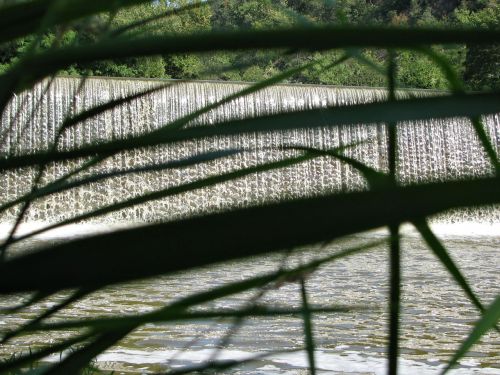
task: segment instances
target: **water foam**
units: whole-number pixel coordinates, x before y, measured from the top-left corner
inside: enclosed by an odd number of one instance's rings
[[[220,137],[122,153],[108,159],[92,169],[92,173],[104,173],[177,160],[218,150],[244,149],[253,151],[190,167],[121,176],[56,194],[33,204],[26,216],[26,221],[59,221],[129,198],[240,168],[281,159],[295,152],[282,150],[283,146],[296,145],[327,149],[356,142],[360,145],[346,151],[348,155],[378,170],[387,171],[387,127],[382,124],[355,125],[331,127],[326,123],[314,129]],[[352,168],[331,158],[318,158],[283,170],[256,174],[199,191],[190,192],[120,210],[98,220],[103,223],[140,222],[171,219],[280,199],[322,194],[326,192],[365,189],[366,184],[361,175]],[[47,80],[12,99],[1,118],[1,129],[8,129],[8,141],[0,146],[0,154],[24,154],[48,149],[55,138],[56,130],[68,114],[77,113],[110,100],[147,90],[166,83],[159,81],[88,78],[80,91],[78,78],[56,78],[43,97]],[[434,180],[470,178],[492,174],[492,168],[468,119],[448,119],[407,123],[398,130],[398,177],[402,184]],[[59,148],[66,150],[96,142],[108,141],[151,131],[246,88],[246,84],[210,82],[176,82],[163,89],[101,114],[70,129],[61,138]],[[208,126],[224,120],[288,111],[373,102],[385,99],[387,92],[381,89],[347,88],[326,86],[283,85],[268,88],[225,104],[202,116],[193,126]],[[9,171],[0,175],[0,202],[14,200],[28,191],[36,173],[32,168],[18,171]],[[500,209],[491,207],[446,214],[438,220],[442,223],[463,222],[500,223]],[[500,147],[500,115],[484,118],[487,133],[498,153]],[[44,182],[55,180],[80,164],[76,161],[47,166]],[[12,209],[0,221],[11,221],[17,211]],[[78,92],[74,109],[71,101]],[[16,117],[22,103],[27,104]],[[37,97],[44,100],[37,107]],[[414,95],[430,95],[416,91]]]
[[[168,358],[175,357],[175,363],[188,363],[192,366],[199,364],[210,359],[215,352],[218,360],[248,360],[256,356],[269,354],[265,352],[250,352],[235,350],[221,350],[211,349],[178,351],[168,350],[147,351],[141,350],[120,349],[104,353],[97,357],[97,362],[120,362],[132,364],[167,364]],[[381,357],[369,357],[353,351],[347,351],[343,353],[334,353],[316,350],[315,355],[319,372],[334,372],[354,374],[362,374],[385,375],[387,371],[387,360]],[[249,373],[256,374],[284,374],[289,368],[300,369],[308,369],[308,359],[304,352],[273,354],[265,357],[265,365],[258,361],[253,365],[254,369]],[[438,375],[443,369],[446,364],[436,363],[431,360],[426,362],[403,359],[399,359],[399,374],[404,375],[420,374],[425,375]],[[448,372],[453,375],[480,374],[496,375],[500,374],[500,369],[492,368],[473,368],[478,364],[470,360],[466,360],[460,363],[460,367]]]

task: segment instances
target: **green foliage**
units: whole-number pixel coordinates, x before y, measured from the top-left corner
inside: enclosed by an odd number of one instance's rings
[[[303,75],[303,81],[308,83],[325,84],[349,86],[383,86],[385,82],[385,78],[366,65],[352,59],[341,65],[333,69],[325,70],[324,68],[327,64],[340,56],[338,52],[333,51],[325,53],[316,53],[314,56],[315,59],[324,59],[320,65],[314,67]],[[373,56],[372,52],[368,52],[368,56]]]
[[[464,77],[466,81],[473,89],[500,89],[500,44],[484,46],[470,45],[467,48]],[[500,4],[495,1],[484,1],[479,9],[472,11],[464,7],[457,9],[454,14],[459,24],[468,27],[477,27],[494,29],[499,27],[500,23]]]
[[[318,258],[301,265],[227,283],[169,302],[148,313],[47,321],[55,312],[87,295],[113,284],[187,270],[259,254],[270,254],[340,239],[344,236],[380,227],[390,227],[390,276],[389,374],[396,374],[399,345],[401,267],[399,226],[406,221],[414,224],[440,262],[483,315],[468,338],[451,359],[452,366],[490,329],[496,329],[500,308],[499,298],[487,308],[426,222],[427,217],[449,209],[500,203],[500,159],[481,125],[481,116],[500,112],[500,93],[490,90],[477,93],[466,93],[456,71],[477,72],[468,82],[483,88],[485,82],[495,82],[486,71],[479,71],[470,55],[493,56],[485,43],[500,44],[500,33],[494,27],[485,32],[475,20],[489,20],[494,3],[479,2],[454,12],[459,3],[382,0],[365,3],[357,0],[329,3],[299,1],[217,1],[212,4],[170,3],[164,8],[145,1],[122,0],[110,3],[92,0],[53,1],[32,0],[0,8],[4,41],[0,50],[0,99],[1,109],[20,90],[56,73],[188,78],[210,77],[228,79],[259,80],[238,92],[154,130],[122,139],[88,143],[69,149],[58,144],[58,136],[46,151],[1,156],[1,172],[33,167],[39,175],[27,193],[10,202],[1,202],[0,212],[19,204],[22,208],[6,241],[1,246],[0,295],[34,291],[31,299],[10,310],[13,314],[56,293],[73,287],[73,294],[55,305],[43,309],[36,318],[3,337],[6,341],[23,334],[70,328],[84,330],[25,355],[0,363],[0,372],[17,370],[51,354],[74,348],[61,362],[39,369],[42,373],[63,374],[80,372],[98,355],[144,324],[157,322],[291,314],[303,317],[305,340],[311,372],[315,371],[313,312],[343,311],[337,307],[312,309],[303,277],[324,264],[380,246],[386,239],[346,248],[331,255],[318,253]],[[247,150],[215,150],[195,157],[98,174],[89,169],[108,158],[128,150],[250,133],[257,134],[294,129],[313,129],[363,123],[386,123],[389,130],[389,173],[378,172],[342,153],[347,146],[327,151],[295,146],[296,156],[202,177],[124,200],[119,195],[116,202],[16,237],[17,227],[33,200],[116,176],[194,166],[242,153]],[[358,170],[368,183],[369,190],[351,193],[333,193],[168,221],[67,241],[5,260],[10,245],[63,225],[170,196],[193,191],[255,173],[284,168],[319,157],[333,158]],[[496,174],[463,181],[444,181],[407,186],[396,185],[397,122],[469,117]],[[213,126],[186,127],[214,108],[277,83],[295,80],[301,82],[371,85],[387,84],[389,95],[386,101],[258,115],[236,120],[219,119]],[[302,309],[270,310],[253,307],[230,311],[190,309],[214,300],[255,289],[262,290],[284,280],[301,280]],[[64,118],[60,134],[101,113],[159,89],[155,88],[111,101]],[[449,95],[396,99],[395,91],[397,83],[410,86],[452,88]],[[76,169],[47,184],[42,178],[48,163],[66,163],[87,157]],[[475,25],[474,29],[443,29],[447,17]],[[397,28],[359,26],[373,15],[375,22],[401,25]],[[211,362],[202,366],[224,368],[227,364]],[[1,134],[17,131],[14,121]],[[438,42],[446,43],[447,47],[424,48]],[[432,25],[431,29],[412,28],[408,26]],[[463,67],[465,43],[469,52]],[[388,68],[380,64],[388,59]]]
[[[429,89],[431,88],[446,89],[448,85],[446,78],[438,67],[430,62],[426,57],[414,52],[408,51],[403,51],[398,54],[398,78],[401,84],[406,87],[424,88]]]
[[[193,55],[172,55],[168,60],[166,64],[168,74],[172,77],[183,79],[192,79],[199,78],[204,68],[204,66],[199,56]]]
[[[214,2],[213,7],[212,25],[216,28],[228,29],[235,28],[253,29],[282,27],[290,25],[292,20],[280,9],[285,6],[284,1],[280,0],[243,0],[229,1],[219,0]]]
[[[363,0],[333,1],[273,0],[231,1],[217,0],[208,5],[192,8],[184,12],[174,12],[176,7],[189,6],[189,1],[180,1],[156,4],[149,2],[122,9],[111,17],[103,14],[97,15],[85,22],[78,21],[65,29],[57,39],[59,45],[70,45],[91,43],[103,35],[103,28],[109,24],[112,29],[117,30],[139,22],[137,26],[126,30],[125,35],[159,35],[185,33],[224,29],[259,29],[288,27],[295,24],[312,25],[325,23],[342,24],[388,24],[404,26],[435,27],[448,27],[456,24],[477,27],[494,27],[500,24],[500,6],[495,1],[471,2],[463,4],[457,1],[398,1],[388,0],[367,2]],[[115,59],[100,63],[80,64],[64,69],[63,73],[73,75],[90,75],[192,79],[210,79],[255,81],[281,71],[287,67],[300,65],[310,57],[305,54],[285,57],[275,53],[264,56],[260,51],[253,55],[220,52],[208,55],[169,55],[146,58]],[[500,87],[499,46],[471,46],[465,50],[463,46],[449,46],[441,51],[464,77],[469,87],[473,89]],[[292,82],[344,85],[382,86],[385,82],[376,72],[356,61],[351,62],[334,72],[323,72],[319,74],[305,74],[294,78]],[[427,59],[408,51],[399,55],[400,81],[404,86],[420,88],[444,88],[446,84],[441,74]],[[0,70],[5,71],[25,53],[33,40],[30,36],[0,45]],[[56,39],[56,33],[46,33],[38,45],[42,49],[50,49]],[[335,51],[314,52],[314,58],[323,57],[329,58]],[[369,56],[374,61],[382,65],[385,56],[379,53]],[[235,67],[243,63],[244,67],[214,73],[220,66]],[[169,11],[173,12],[166,21],[162,15]]]

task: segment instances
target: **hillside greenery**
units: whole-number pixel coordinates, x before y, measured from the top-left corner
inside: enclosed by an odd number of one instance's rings
[[[409,0],[353,0],[339,1],[317,0],[239,0],[233,1],[215,0],[202,6],[180,11],[166,18],[161,16],[166,12],[174,12],[190,4],[189,0],[158,1],[95,16],[92,22],[78,23],[45,33],[39,47],[43,49],[53,48],[56,40],[59,45],[89,44],[99,39],[103,34],[103,30],[120,30],[123,26],[152,17],[159,17],[156,21],[146,23],[125,32],[136,35],[151,35],[180,34],[192,32],[243,29],[263,29],[289,27],[295,25],[315,26],[324,24],[347,25],[388,25],[413,27],[471,27],[494,28],[500,26],[500,4],[495,0],[455,0],[451,1]],[[197,54],[175,54],[102,61],[83,64],[74,64],[61,73],[71,75],[81,75],[215,80],[256,81],[270,77],[288,69],[300,66],[310,60],[324,59],[325,64],[340,58],[340,51],[285,51],[258,51],[220,52]],[[500,46],[495,45],[448,45],[444,47],[434,46],[435,50],[445,56],[464,80],[467,87],[474,90],[500,88]],[[382,65],[386,59],[386,50],[371,50],[363,51],[366,64],[358,59],[348,61],[335,69],[324,69],[321,65],[290,78],[289,82],[299,83],[368,86],[385,86],[384,77],[377,73],[369,63]],[[399,85],[405,87],[443,89],[447,87],[447,81],[441,70],[425,56],[411,51],[404,51],[397,55]],[[0,45],[0,73],[15,63],[31,44],[33,36],[27,36]]]

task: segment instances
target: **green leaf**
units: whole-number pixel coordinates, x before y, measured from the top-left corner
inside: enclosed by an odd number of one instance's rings
[[[390,287],[389,294],[389,316],[388,369],[388,375],[397,375],[398,371],[399,343],[401,300],[401,271],[400,248],[399,230],[400,222],[389,224],[390,238],[389,254],[390,262],[389,283]],[[397,170],[397,124],[393,122],[387,124],[388,128],[388,153],[389,171],[388,178],[391,184],[397,185],[397,180],[396,176]],[[395,52],[392,50],[388,50],[388,67],[387,71],[388,85],[388,100],[396,104],[396,67]]]
[[[160,134],[180,129],[193,120],[210,111],[225,104],[229,103],[237,99],[259,91],[265,88],[281,82],[317,64],[317,62],[315,61],[304,65],[284,71],[268,79],[257,82],[237,92],[204,107],[168,124],[147,136],[153,136],[153,134]],[[339,64],[345,60],[345,58],[341,58],[335,64]]]
[[[238,134],[298,129],[307,129],[341,125],[386,122],[394,122],[470,116],[479,116],[485,114],[494,114],[500,112],[500,93],[490,93],[454,95],[428,98],[417,98],[400,100],[396,103],[388,102],[373,103],[322,109],[316,109],[269,115],[246,119],[222,122],[209,127],[196,127],[175,131],[168,131],[160,130],[138,137],[83,147],[75,150],[52,152],[43,152],[0,159],[0,170],[4,170],[39,164],[47,162],[71,159],[103,153],[105,154],[125,150],[148,146],[173,143],[188,140],[195,140],[210,137],[234,135]]]
[[[197,321],[205,319],[239,318],[250,317],[294,316],[300,317],[303,313],[303,309],[282,309],[256,306],[251,308],[238,310],[225,310],[186,312],[181,311],[168,315],[164,313],[153,316],[145,317],[139,317],[135,316],[125,320],[130,324],[134,322],[138,322],[142,324],[149,323],[160,323],[192,320]],[[39,324],[27,327],[22,331],[25,333],[41,330],[45,331],[50,330],[62,330],[80,328],[113,329],[113,325],[122,325],[124,321],[119,322],[112,318],[93,318],[95,319],[72,320],[62,322]],[[354,306],[340,306],[336,307],[310,308],[310,314],[327,313],[343,313],[361,309],[360,307]]]
[[[484,312],[484,307],[457,266],[448,253],[446,249],[432,231],[425,220],[414,220],[413,224],[419,232],[429,247],[438,258],[472,302],[481,312]]]
[[[18,328],[12,331],[7,333],[2,339],[1,344],[5,344],[7,341],[21,333],[29,330],[36,326],[43,320],[48,318],[69,305],[81,299],[86,296],[94,290],[77,290],[68,297],[61,302],[56,304],[45,310],[38,316],[27,323],[22,325]]]
[[[202,373],[207,372],[227,370],[234,367],[239,366],[257,361],[262,360],[274,355],[286,353],[292,353],[297,352],[303,349],[290,349],[292,350],[276,351],[272,351],[260,354],[255,355],[247,359],[239,360],[229,360],[211,361],[205,364],[199,365],[190,366],[182,367],[178,369],[166,372],[165,375],[181,375],[193,373]]]
[[[144,97],[172,86],[184,82],[182,81],[176,81],[174,82],[170,82],[166,84],[156,86],[150,89],[145,90],[132,95],[125,96],[121,98],[108,101],[108,102],[95,106],[94,106],[87,110],[83,111],[75,116],[66,118],[61,126],[61,131],[65,131],[67,129],[85,121],[86,120],[93,118],[100,114],[110,110],[116,107]]]
[[[87,325],[98,329],[103,333],[87,346],[74,353],[58,365],[51,368],[48,373],[53,374],[62,373],[72,373],[88,363],[93,357],[116,343],[137,327],[147,322],[161,321],[183,313],[186,308],[254,288],[261,287],[274,281],[288,277],[299,275],[306,271],[315,269],[325,263],[367,250],[383,243],[385,241],[376,241],[364,245],[350,248],[308,263],[290,270],[280,270],[276,272],[240,281],[233,282],[185,297],[159,310],[133,317],[107,318],[99,320],[86,320]],[[99,323],[102,324],[104,319],[104,326],[99,327]]]
[[[16,358],[12,360],[0,362],[0,373],[5,373],[12,370],[18,369],[25,366],[42,359],[54,353],[58,353],[63,351],[71,347],[76,344],[80,343],[90,338],[95,334],[92,333],[87,333],[79,335],[73,338],[68,339],[60,343],[53,344],[46,348],[36,351],[30,352],[30,354],[24,355]]]
[[[49,52],[43,52],[24,63],[32,68],[33,78],[38,79],[78,62],[82,63],[100,60],[164,54],[186,53],[254,49],[269,49],[290,48],[306,50],[319,50],[355,47],[396,48],[410,48],[430,44],[483,44],[500,42],[500,30],[476,29],[466,30],[462,29],[422,28],[417,29],[388,27],[336,26],[324,25],[316,27],[296,27],[273,30],[258,30],[220,31],[183,35],[150,36],[137,38],[116,38],[112,40],[103,40],[92,45],[68,47]],[[20,66],[15,74],[19,74]],[[38,63],[32,64],[35,59]]]
[[[240,178],[250,174],[282,168],[297,164],[318,156],[317,154],[307,154],[298,157],[286,159],[275,162],[271,162],[226,173],[209,177],[188,183],[145,194],[140,196],[121,201],[62,221],[36,230],[32,232],[17,237],[9,243],[13,243],[56,228],[90,218],[95,218],[115,211],[144,203],[153,200],[164,198],[186,192],[195,190]]]
[[[80,370],[87,366],[94,357],[115,344],[129,333],[129,330],[119,331],[107,332],[100,335],[93,341],[82,348],[73,352],[60,362],[52,366],[41,373],[45,375],[57,375],[78,374]]]
[[[353,47],[412,48],[427,44],[471,43],[475,44],[496,43],[500,42],[500,30],[476,29],[467,30],[461,29],[426,29],[348,26],[334,26],[327,25],[316,27],[295,27],[287,29],[234,31],[201,33],[190,35],[151,36],[139,38],[127,38],[123,37],[110,40],[104,40],[91,45],[74,46],[57,49],[28,56],[0,78],[0,110],[3,110],[12,93],[31,86],[44,77],[77,63],[81,64],[101,60],[143,56],[150,56],[181,53],[210,52],[217,51],[291,48],[309,51]],[[78,5],[85,8],[84,2]]]
[[[181,14],[190,10],[196,9],[201,7],[211,5],[212,1],[208,0],[204,0],[202,1],[189,3],[181,6],[170,9],[160,14],[155,15],[147,18],[141,19],[137,21],[118,28],[111,31],[109,37],[114,38],[134,29],[140,28],[145,25],[149,23],[175,15]]]
[[[0,7],[0,44],[38,31],[44,18],[58,0],[35,0],[33,1],[25,1],[9,6]],[[51,23],[45,26],[50,27],[57,24],[66,23],[95,14],[114,10],[118,7],[127,7],[147,2],[147,0],[116,0],[112,1],[90,0],[64,0],[64,5],[57,14],[52,15],[53,19]]]
[[[388,375],[397,375],[398,371],[399,345],[400,320],[401,304],[401,263],[400,250],[399,223],[389,225],[390,237],[390,243],[389,254],[390,260],[389,283],[390,287],[389,296],[389,329],[388,352],[389,363],[388,366]]]
[[[450,361],[448,365],[442,373],[443,374],[447,373],[468,351],[474,344],[478,342],[483,335],[490,329],[494,327],[500,318],[500,295],[495,300],[488,308],[484,313],[480,320],[476,323],[472,331],[468,337],[463,343],[457,351]]]
[[[457,94],[460,94],[465,92],[464,84],[451,64],[445,57],[430,48],[418,48],[417,51],[426,55],[439,66],[449,82],[451,91]],[[471,116],[470,119],[475,130],[491,162],[499,175],[500,172],[500,161],[497,154],[484,129],[484,124],[479,116]]]
[[[414,220],[454,208],[500,202],[500,176],[469,181],[424,184],[416,186],[386,188],[374,191],[336,194],[237,210],[177,221],[134,228],[72,241],[47,249],[17,257],[0,264],[0,293],[10,293],[33,290],[54,290],[75,287],[94,286],[153,276],[219,262],[327,241],[346,235],[397,223]],[[136,256],[139,248],[148,250]],[[252,236],[247,235],[251,227]]]
[[[39,292],[35,293],[24,302],[18,305],[12,307],[2,308],[0,309],[0,313],[4,314],[9,313],[13,314],[21,310],[39,302],[51,295],[54,294],[51,292]]]
[[[65,176],[51,183],[32,192],[4,204],[0,206],[0,212],[5,210],[19,203],[40,198],[52,194],[64,191],[92,183],[98,182],[109,178],[127,175],[134,173],[138,173],[154,171],[159,171],[190,166],[205,162],[211,161],[234,155],[245,150],[225,150],[223,151],[209,152],[178,160],[168,162],[121,170],[117,170],[101,173],[96,173],[89,176],[73,180],[68,182],[67,180],[73,175],[80,172],[90,166],[89,163],[84,164],[82,167]]]
[[[391,186],[391,181],[389,176],[370,167],[355,159],[346,156],[341,153],[345,148],[350,148],[351,144],[346,146],[337,148],[336,150],[324,150],[316,148],[304,146],[297,146],[283,147],[286,149],[292,149],[310,152],[313,153],[318,153],[321,155],[333,157],[349,165],[357,170],[366,180],[369,186],[370,190],[378,189]]]
[[[308,302],[307,293],[304,279],[303,276],[300,280],[301,293],[302,303],[302,314],[304,327],[305,343],[309,364],[309,370],[311,375],[316,375],[315,355],[314,353],[315,347],[311,315],[312,313]]]

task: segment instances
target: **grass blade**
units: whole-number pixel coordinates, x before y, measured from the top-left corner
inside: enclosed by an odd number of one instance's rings
[[[185,116],[178,120],[176,120],[161,128],[154,132],[153,132],[152,136],[158,135],[167,132],[180,129],[193,120],[214,109],[237,99],[259,91],[265,88],[281,82],[317,64],[317,62],[313,62],[294,68],[293,68],[278,74],[268,79],[260,81],[249,86],[238,92],[206,106]],[[339,59],[339,63],[345,60]]]
[[[242,360],[229,360],[211,361],[205,364],[194,366],[188,366],[179,369],[166,372],[165,375],[182,375],[192,373],[201,373],[210,371],[219,371],[228,370],[234,367],[265,359],[273,355],[285,353],[293,353],[299,351],[303,349],[291,349],[293,350],[277,351],[272,351],[267,353],[259,354],[255,355],[250,358]]]
[[[293,149],[310,152],[314,152],[326,156],[330,156],[343,162],[356,169],[366,180],[370,189],[371,190],[391,187],[391,181],[389,176],[370,167],[357,160],[341,154],[342,148],[335,150],[324,150],[312,147],[296,146],[284,147],[287,149]]]
[[[50,292],[39,292],[35,293],[24,302],[18,305],[11,307],[4,308],[0,309],[0,313],[10,313],[12,314],[37,303],[48,297],[54,293]]]
[[[413,28],[345,26],[324,25],[316,27],[296,27],[273,30],[246,30],[218,32],[220,31],[183,35],[150,36],[135,38],[115,38],[111,40],[104,40],[88,46],[74,46],[37,54],[7,73],[10,78],[1,83],[12,82],[4,88],[8,91],[13,92],[11,84],[22,78],[21,72],[26,70],[26,66],[30,67],[31,76],[24,82],[31,83],[76,63],[83,63],[101,60],[167,54],[224,51],[239,51],[243,50],[292,48],[306,51],[356,47],[391,48],[408,48],[439,44],[477,44],[498,43],[500,39],[500,31],[492,29],[471,29]]]
[[[447,59],[430,48],[418,48],[417,51],[426,55],[440,68],[450,84],[450,90],[457,94],[464,93],[465,91],[464,85],[457,73],[453,68],[451,64]],[[500,172],[500,161],[496,152],[485,131],[483,122],[479,116],[471,116],[470,120],[477,135],[498,175]]]
[[[47,13],[56,1],[52,0],[36,0],[21,2],[8,6],[0,7],[0,43],[1,43],[37,32],[42,24]],[[117,0],[113,2],[109,2],[97,0],[86,0],[84,1],[78,0],[65,1],[67,6],[63,8],[64,11],[52,15],[52,22],[44,26],[48,27],[58,24],[63,24],[98,13],[111,11],[119,7],[127,7],[148,2],[145,0]]]
[[[2,112],[12,93],[30,87],[36,82],[45,77],[76,63],[82,64],[100,60],[145,56],[216,51],[232,51],[257,48],[266,49],[293,48],[307,51],[355,47],[410,48],[428,44],[470,43],[475,44],[496,43],[500,42],[500,31],[492,29],[419,29],[406,28],[331,26],[317,27],[295,27],[287,29],[269,30],[253,30],[226,32],[213,32],[190,35],[151,36],[140,38],[116,38],[112,40],[104,40],[91,45],[75,46],[57,49],[28,56],[21,62],[0,77],[0,110]]]
[[[57,375],[78,374],[80,370],[87,366],[93,358],[111,346],[115,344],[129,333],[128,329],[123,331],[107,332],[97,337],[94,341],[80,349],[77,350],[57,364],[42,372],[45,375]]]
[[[210,127],[199,127],[167,132],[156,132],[133,138],[83,147],[74,150],[53,152],[43,152],[0,159],[0,170],[5,170],[34,165],[51,161],[56,161],[96,155],[102,153],[106,154],[114,152],[162,144],[168,144],[188,140],[196,140],[210,137],[298,129],[307,129],[341,125],[386,122],[395,122],[457,117],[471,117],[486,114],[494,114],[500,112],[500,93],[467,94],[426,98],[417,98],[400,100],[396,103],[386,102],[353,105],[333,108],[308,110],[261,116],[256,118],[223,122]]]
[[[484,313],[480,320],[476,323],[472,331],[467,339],[463,343],[457,351],[450,361],[448,365],[442,373],[443,374],[447,373],[458,361],[459,359],[463,357],[472,346],[479,341],[482,336],[490,329],[494,327],[500,318],[500,295],[495,300],[487,309]]]
[[[43,311],[43,313],[38,316],[27,323],[18,328],[13,331],[7,333],[1,340],[1,344],[5,344],[9,340],[14,337],[22,333],[30,330],[34,327],[38,325],[43,320],[48,318],[69,305],[81,299],[89,294],[93,292],[93,290],[77,290],[68,297],[61,302]]]
[[[388,367],[388,375],[398,375],[399,340],[401,303],[401,268],[400,251],[399,228],[400,222],[389,224],[390,240],[390,250],[389,254],[390,260],[390,272],[389,283],[390,287],[389,296],[389,316]],[[388,139],[388,152],[389,170],[388,181],[397,186],[397,125],[394,121],[387,124],[389,136]],[[395,52],[389,49],[388,56],[388,73],[387,71],[389,101],[395,103],[396,101],[396,71]]]
[[[311,312],[308,301],[306,288],[303,276],[300,280],[301,293],[302,303],[302,314],[304,326],[305,346],[308,358],[309,364],[309,370],[311,375],[315,375],[316,373],[315,356],[314,352],[315,348],[314,338],[312,325]]]
[[[390,236],[390,274],[389,283],[390,287],[389,298],[389,330],[388,353],[389,364],[388,371],[389,375],[396,375],[398,371],[399,345],[399,341],[401,301],[401,268],[400,251],[399,228],[398,224],[389,226]]]
[[[203,0],[205,1],[194,2],[171,9],[169,9],[163,13],[139,20],[113,30],[109,33],[109,37],[115,38],[131,30],[139,28],[149,23],[175,15],[178,15],[187,11],[197,9],[201,7],[211,5],[212,1],[210,0]]]
[[[54,344],[47,348],[32,352],[30,354],[19,357],[9,361],[0,362],[0,373],[7,373],[7,371],[11,371],[25,366],[42,359],[54,353],[58,353],[63,351],[69,348],[74,345],[83,342],[95,335],[91,333],[86,333],[59,343]]]
[[[350,248],[324,258],[312,261],[305,265],[297,267],[291,270],[282,270],[269,274],[220,286],[205,292],[198,293],[184,298],[175,302],[170,305],[155,312],[143,314],[143,316],[135,319],[130,317],[112,318],[107,319],[106,328],[100,330],[105,332],[90,344],[67,357],[64,361],[48,370],[45,374],[60,374],[73,373],[85,366],[95,356],[113,345],[124,337],[134,329],[148,321],[147,318],[164,316],[170,314],[175,314],[183,311],[190,306],[196,305],[253,288],[263,286],[278,279],[301,274],[305,271],[317,268],[323,264],[338,259],[369,249],[384,241],[377,241],[366,245]]]
[[[385,239],[371,242],[362,245],[349,248],[289,270],[282,270],[250,278],[240,281],[231,282],[205,291],[199,292],[183,298],[155,311],[138,315],[106,318],[96,318],[64,322],[60,323],[52,323],[50,326],[56,329],[74,327],[72,328],[86,327],[98,330],[115,330],[139,326],[146,323],[161,322],[172,320],[185,316],[186,309],[198,305],[211,301],[257,288],[263,287],[275,282],[279,283],[284,282],[291,278],[298,276],[307,271],[315,270],[322,265],[354,254],[358,254],[375,248],[386,243]]]
[[[109,178],[127,175],[134,173],[138,173],[154,171],[161,171],[169,169],[178,168],[196,165],[205,162],[213,161],[219,159],[237,154],[245,150],[225,150],[223,151],[208,152],[203,154],[169,162],[143,166],[143,167],[130,168],[125,170],[115,170],[103,173],[96,173],[88,177],[85,177],[68,182],[67,179],[76,173],[81,172],[82,168],[70,174],[65,175],[63,179],[59,179],[41,188],[37,189],[32,193],[29,193],[14,200],[6,203],[0,206],[0,212],[26,200],[34,200],[52,194],[75,188],[92,183],[98,182]],[[82,166],[86,169],[87,165]]]
[[[432,251],[445,267],[473,304],[477,307],[479,311],[483,313],[485,310],[482,304],[457,266],[448,253],[446,249],[435,235],[425,220],[414,220],[413,224]]]
[[[303,315],[303,309],[285,309],[262,307],[257,306],[252,308],[237,310],[232,310],[189,312],[179,312],[170,316],[165,315],[150,318],[146,321],[137,317],[132,317],[129,322],[135,320],[142,323],[160,323],[182,321],[210,319],[256,317],[293,316],[299,316]],[[41,323],[25,329],[24,332],[31,332],[39,330],[62,330],[80,328],[87,328],[110,329],[117,322],[110,318],[77,320],[54,323]],[[327,313],[343,313],[361,309],[360,307],[354,306],[341,306],[337,307],[309,308],[310,314]]]
[[[318,156],[317,154],[307,154],[298,157],[286,159],[280,161],[267,163],[260,165],[241,169],[236,171],[209,177],[196,181],[145,194],[140,196],[109,205],[77,216],[17,237],[10,242],[13,243],[48,231],[59,227],[91,218],[95,218],[115,211],[144,203],[153,200],[164,198],[182,193],[199,189],[229,181],[252,174],[265,171],[282,168],[297,164]]]
[[[51,290],[98,285],[152,276],[227,260],[241,258],[299,246],[328,241],[346,235],[406,221],[411,221],[450,209],[474,205],[500,203],[500,177],[489,177],[472,181],[442,182],[364,192],[344,193],[271,204],[205,216],[129,229],[73,241],[9,260],[0,265],[0,294],[32,290]],[[149,249],[137,258],[137,248]],[[252,228],[253,236],[248,237],[248,228]],[[86,271],[93,268],[92,274]]]
[[[61,126],[61,131],[65,131],[67,129],[85,121],[86,120],[96,117],[98,115],[110,110],[116,107],[144,97],[165,89],[174,85],[181,83],[181,81],[174,82],[162,85],[127,96],[117,99],[111,100],[107,102],[93,107],[80,113],[75,116],[67,118]]]

